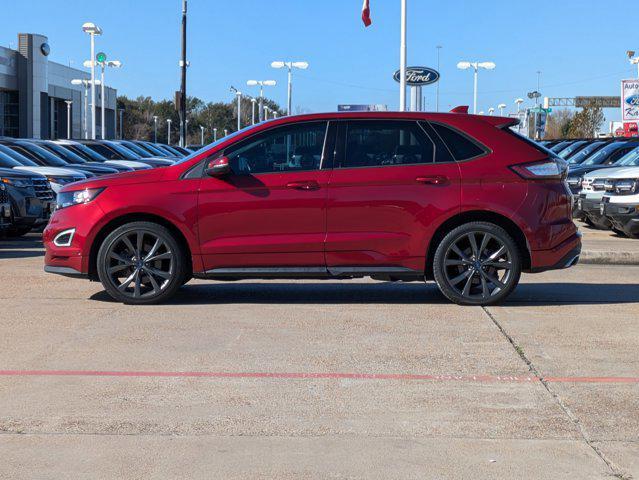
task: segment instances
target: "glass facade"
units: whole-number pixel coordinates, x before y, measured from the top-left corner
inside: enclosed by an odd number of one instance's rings
[[[18,91],[2,90],[0,93],[0,136],[17,137],[19,136],[19,110]]]

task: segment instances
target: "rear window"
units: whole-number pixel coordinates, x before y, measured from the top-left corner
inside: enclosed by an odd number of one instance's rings
[[[447,146],[454,158],[458,161],[467,160],[484,154],[488,151],[476,142],[455,130],[447,126],[437,123],[431,123],[431,125]]]

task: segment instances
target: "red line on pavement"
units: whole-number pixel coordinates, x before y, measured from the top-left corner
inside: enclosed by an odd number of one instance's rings
[[[306,373],[284,372],[175,372],[149,371],[103,371],[81,370],[0,370],[0,376],[45,376],[116,377],[165,377],[198,378],[244,378],[267,379],[342,379],[365,380],[396,380],[419,381],[447,381],[493,383],[527,383],[539,381],[535,376],[491,375],[450,375],[406,374],[342,373]],[[547,377],[545,381],[555,383],[611,383],[634,384],[639,383],[639,377]]]

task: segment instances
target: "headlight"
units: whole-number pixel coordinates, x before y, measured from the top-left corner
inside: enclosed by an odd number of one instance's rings
[[[22,178],[10,177],[2,177],[1,176],[0,181],[5,184],[11,185],[18,188],[31,187],[33,186],[31,180]]]
[[[616,194],[622,195],[635,194],[639,189],[639,181],[636,179],[621,179],[613,182],[612,189]]]
[[[575,176],[571,177],[568,177],[567,179],[567,183],[572,187],[576,187],[581,186],[581,184],[583,179],[580,177]]]
[[[85,204],[95,199],[105,188],[94,188],[92,189],[86,189],[74,191],[62,192],[58,193],[57,198],[57,209],[60,209],[79,204]]]

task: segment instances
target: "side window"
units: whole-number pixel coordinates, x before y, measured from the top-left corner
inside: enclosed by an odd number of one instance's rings
[[[459,161],[465,160],[482,155],[487,151],[475,142],[453,129],[438,123],[431,123],[433,128],[445,143],[456,160]]]
[[[353,121],[347,122],[344,154],[338,167],[345,168],[371,167],[433,163],[434,159],[434,145],[416,122],[408,121],[384,121],[370,120],[368,121]]]
[[[237,175],[245,175],[280,172],[318,170],[320,166],[327,126],[327,122],[314,122],[287,127],[284,127],[265,133],[241,143],[226,150],[225,154],[229,160],[233,173]]]
[[[615,152],[611,155],[606,164],[611,164],[616,162],[624,156],[630,151],[633,149],[631,148],[620,148]]]

